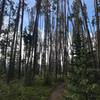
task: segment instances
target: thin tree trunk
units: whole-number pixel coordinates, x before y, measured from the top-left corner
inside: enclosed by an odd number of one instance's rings
[[[98,68],[100,68],[100,14],[99,16],[100,10],[99,12],[100,8],[100,0],[96,0],[94,1],[95,5],[95,9],[96,21],[96,28],[97,32],[96,30],[97,38],[96,36],[97,40],[97,56]]]
[[[2,0],[2,5],[0,13],[0,33],[1,35],[1,30],[3,23],[4,11],[6,0]]]
[[[56,64],[55,75],[57,79],[58,69],[58,25],[59,17],[58,19],[59,13],[59,0],[57,0],[57,12],[56,25],[56,41],[55,48],[56,52],[55,50],[56,54]]]
[[[80,4],[82,12],[83,18],[84,18],[85,26],[86,29],[89,42],[89,47],[91,48],[89,48],[91,52],[93,61],[94,61],[94,67],[97,68],[97,66],[95,56],[93,51],[93,47],[91,38],[90,33],[88,27],[87,17],[85,13],[87,12],[84,13],[83,5],[82,4],[81,0],[80,0]]]
[[[21,4],[20,6],[21,0],[19,2],[19,4],[17,14],[15,22],[15,25],[13,37],[11,48],[10,61],[9,65],[8,74],[7,83],[9,83],[12,79],[13,81],[14,75],[14,64],[13,66],[14,60],[16,58],[13,58],[15,54],[16,49],[14,52],[14,47],[17,47],[13,44],[17,44],[15,43],[17,38],[16,37],[18,33],[18,28],[20,15],[20,10],[21,6],[20,8]]]
[[[35,70],[36,72],[37,62],[37,49],[38,35],[38,25],[39,15],[41,7],[41,4],[42,0],[37,0],[36,3],[37,3],[36,6],[37,11],[35,23],[33,32],[33,36],[34,50],[34,56],[33,69],[33,79],[36,73]]]
[[[21,58],[22,54],[22,38],[23,28],[23,24],[24,12],[24,0],[22,0],[22,14],[21,19],[20,32],[21,32],[20,35],[20,44],[19,57],[19,62],[18,75],[19,80],[21,76],[21,60],[22,56]]]

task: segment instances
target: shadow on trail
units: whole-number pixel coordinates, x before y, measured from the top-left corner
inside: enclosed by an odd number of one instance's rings
[[[64,88],[65,90],[64,85],[64,83],[61,83],[61,85],[60,83],[52,93],[48,100],[63,100]]]

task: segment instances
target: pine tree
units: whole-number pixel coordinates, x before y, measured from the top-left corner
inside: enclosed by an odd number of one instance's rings
[[[84,32],[86,31],[82,30],[82,26],[84,23],[82,22],[82,18],[80,13],[81,9],[80,0],[75,0],[77,1],[74,1],[73,5],[73,9],[74,15],[73,13],[74,25],[73,29],[72,46],[72,50],[71,57],[72,55],[71,62],[71,69],[69,73],[69,83],[68,88],[70,92],[72,95],[72,100],[96,100],[97,96],[96,95],[95,86],[99,87],[98,86],[97,82],[96,84],[95,81],[95,73],[94,73],[90,71],[89,72],[89,68],[91,71],[94,66],[93,52],[88,49],[92,47],[89,45],[88,44],[88,35],[85,35]]]
[[[24,6],[25,6],[24,2],[25,4],[24,0],[22,0],[22,12],[21,19],[20,32],[20,48],[19,52],[20,50],[19,54],[20,52],[19,57],[19,66],[18,70],[19,68],[18,75],[19,80],[21,76],[21,64],[22,56],[21,58],[22,54],[22,36],[23,28],[23,24],[24,12]]]
[[[97,37],[96,35],[97,39],[96,38],[97,41],[97,56],[98,68],[100,68],[100,0],[94,0],[95,9],[96,21],[96,29]]]
[[[21,5],[21,0],[19,0],[19,3],[16,17],[15,22],[14,31],[12,43],[11,47],[10,58],[9,66],[8,71],[7,79],[7,83],[8,83],[12,80],[14,79],[14,71],[15,63],[16,51],[17,43],[18,29],[19,23],[20,19],[19,21],[20,17],[20,13]]]
[[[4,11],[6,3],[6,0],[1,0],[1,4],[2,2],[1,6],[0,17],[0,33],[1,35],[1,30],[3,23]]]

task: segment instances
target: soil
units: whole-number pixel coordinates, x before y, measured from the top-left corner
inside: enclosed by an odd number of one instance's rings
[[[64,83],[61,83],[61,84],[57,86],[53,93],[51,95],[49,99],[50,100],[63,100],[64,88]]]

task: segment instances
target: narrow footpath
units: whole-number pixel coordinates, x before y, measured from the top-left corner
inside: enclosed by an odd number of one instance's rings
[[[64,83],[61,83],[54,91],[51,95],[49,99],[50,100],[63,100],[64,88]]]

